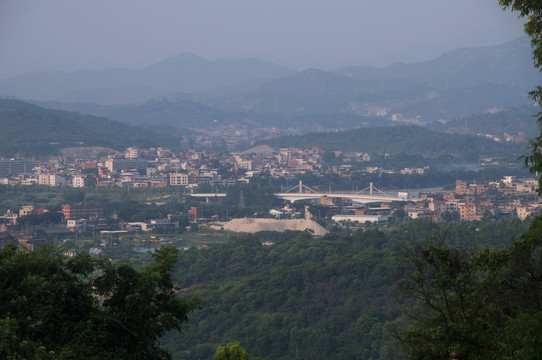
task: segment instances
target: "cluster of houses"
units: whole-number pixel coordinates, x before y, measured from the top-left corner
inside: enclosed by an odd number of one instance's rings
[[[448,221],[452,220],[465,221],[480,221],[486,216],[491,216],[499,218],[506,218],[517,217],[523,220],[529,216],[538,214],[542,209],[542,199],[537,196],[538,181],[533,179],[518,181],[512,176],[505,176],[501,181],[484,184],[470,184],[464,181],[456,180],[455,192],[436,192],[421,195],[421,200],[414,205],[409,205],[404,208],[410,218],[425,218],[437,221]]]
[[[357,204],[350,199],[324,196],[317,202],[325,208],[326,216],[337,222],[355,222],[364,223],[368,221],[378,223],[387,222],[389,217],[396,215],[398,210],[411,219],[423,218],[437,222],[452,221],[479,221],[488,216],[501,219],[517,217],[523,220],[529,216],[538,214],[542,209],[542,199],[537,196],[537,180],[518,181],[512,176],[507,176],[499,181],[485,184],[471,184],[457,179],[455,191],[434,191],[423,193],[414,201],[389,203]],[[179,228],[179,222],[173,219],[174,214],[164,219],[152,219],[147,222],[120,223],[120,230],[111,231],[104,216],[103,207],[99,204],[78,203],[62,205],[63,223],[46,227],[40,226],[36,227],[55,234],[84,232],[90,230],[99,232],[105,240],[104,245],[113,244],[108,238],[135,231],[151,231],[157,228]],[[31,215],[41,215],[47,213],[46,209],[37,208],[31,205],[24,205],[17,211],[7,210],[0,218],[0,249],[8,242],[15,242],[31,250],[35,244],[47,239],[29,235],[29,228],[14,231],[19,219]],[[321,217],[321,214],[311,213],[310,206],[306,204],[304,214],[287,204],[282,210],[271,210],[270,214],[278,218]],[[206,224],[216,222],[219,216],[203,218],[203,207],[192,207],[187,214],[191,224]]]
[[[171,214],[165,219],[151,219],[145,222],[131,222],[118,224],[119,230],[110,230],[110,225],[105,217],[102,204],[82,203],[62,205],[62,222],[58,224],[42,224],[23,227],[17,227],[18,223],[25,217],[32,215],[40,215],[50,212],[46,209],[37,208],[32,205],[24,205],[17,211],[7,210],[0,218],[0,250],[9,242],[17,243],[31,251],[36,244],[45,243],[50,236],[71,235],[91,231],[103,237],[103,246],[114,244],[109,240],[118,235],[138,231],[147,232],[163,228],[178,229],[180,225],[174,218],[177,214]],[[215,221],[215,218],[203,218],[203,207],[193,207],[187,212],[189,223],[203,224]],[[42,230],[42,236],[31,235],[36,230]]]
[[[66,157],[54,157],[45,161],[33,159],[0,159],[0,185],[13,185],[70,186],[75,188],[90,187],[131,187],[135,188],[178,187],[189,189],[204,183],[227,186],[238,183],[250,183],[253,178],[265,174],[270,177],[293,179],[307,173],[318,176],[329,173],[334,173],[348,178],[356,171],[371,173],[424,174],[429,167],[407,168],[390,170],[371,165],[371,154],[356,152],[327,152],[317,147],[309,149],[284,148],[277,151],[265,145],[256,147],[244,152],[224,152],[187,150],[179,153],[165,148],[143,149],[132,147],[121,153],[105,156],[98,160],[78,159]],[[517,217],[523,219],[540,211],[542,203],[536,192],[538,184],[536,180],[519,181],[510,175],[498,181],[485,184],[471,184],[457,179],[455,191],[437,191],[421,194],[415,202],[391,204],[374,204],[366,205],[354,204],[348,199],[322,198],[319,203],[328,208],[327,214],[336,221],[383,222],[399,210],[412,219],[423,218],[435,221],[476,221],[488,216],[499,218]],[[72,204],[61,207],[64,218],[63,227],[65,231],[84,231],[90,229],[97,231],[109,231],[100,205],[86,204]],[[21,217],[42,214],[47,211],[28,205],[16,211],[7,210],[0,218],[0,240],[6,242],[7,227],[14,226]],[[155,219],[148,222],[124,224],[122,231],[142,230],[146,231],[163,226],[176,228],[180,224],[170,219]],[[193,208],[188,214],[195,223],[212,222],[213,218],[203,219],[201,208]],[[298,217],[294,209],[281,209],[277,217]],[[329,161],[330,157],[341,161]]]
[[[324,195],[316,200],[318,204],[324,206],[326,216],[338,223],[347,222],[363,224],[367,221],[377,223],[387,223],[390,217],[397,217],[399,213],[406,217],[413,219],[425,219],[437,222],[462,221],[480,221],[487,217],[495,219],[508,219],[516,217],[523,220],[530,216],[536,215],[542,211],[542,199],[537,195],[538,181],[533,179],[519,181],[513,176],[506,176],[499,181],[482,184],[471,184],[461,180],[456,180],[456,188],[452,191],[437,190],[422,193],[407,202],[376,203],[360,204],[347,197],[335,197]],[[302,215],[288,205],[279,211],[272,209],[270,213],[278,218],[300,217]],[[306,205],[305,216],[321,217],[322,208],[316,208],[317,213],[308,214],[309,209]]]
[[[253,178],[265,173],[277,178],[295,178],[302,174],[310,173],[317,176],[329,173],[335,173],[345,177],[351,176],[354,171],[379,173],[422,174],[430,168],[426,167],[421,168],[385,169],[374,166],[353,166],[353,164],[371,161],[371,154],[356,152],[344,153],[340,151],[332,152],[335,157],[342,159],[338,165],[325,164],[325,151],[317,147],[309,149],[285,148],[276,151],[267,146],[260,146],[244,152],[222,152],[189,150],[177,153],[165,148],[140,149],[133,147],[127,149],[124,154],[109,155],[99,160],[74,159],[66,157],[53,157],[46,161],[40,161],[28,159],[0,159],[0,184],[9,185],[27,185],[86,187],[132,187],[145,188],[174,186],[195,187],[202,183],[208,183],[225,186],[237,183],[249,183]]]

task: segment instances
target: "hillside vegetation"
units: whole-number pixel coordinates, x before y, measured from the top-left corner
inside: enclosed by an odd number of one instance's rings
[[[534,119],[537,109],[532,107],[523,107],[519,108],[508,108],[470,116],[462,119],[458,119],[444,123],[434,123],[429,125],[430,128],[437,131],[441,131],[458,134],[490,134],[501,137],[505,134],[514,135],[518,135],[524,138],[534,138],[537,133],[537,125]]]
[[[484,223],[477,228],[463,224],[438,225],[430,222],[416,221],[387,232],[374,229],[356,232],[352,235],[329,234],[319,239],[312,239],[307,233],[288,233],[280,235],[271,233],[234,237],[227,243],[200,250],[192,249],[182,252],[175,272],[183,282],[183,295],[199,297],[203,302],[202,310],[194,313],[185,332],[180,335],[168,334],[161,343],[172,355],[174,359],[210,359],[218,345],[239,341],[249,354],[269,360],[278,359],[400,359],[402,354],[392,336],[395,326],[401,326],[405,308],[403,303],[397,300],[394,285],[397,278],[403,275],[402,249],[410,242],[431,237],[446,238],[450,246],[463,249],[494,248],[508,245],[527,228],[528,224],[515,220],[496,224]],[[275,241],[273,246],[262,246],[261,241]]]
[[[148,146],[153,143],[162,144],[170,144],[174,143],[174,138],[162,137],[152,132],[105,118],[78,114],[77,113],[45,109],[25,102],[14,100],[0,100],[0,153],[9,156],[17,154],[34,155],[47,155],[57,153],[59,149],[69,147],[78,147],[99,146],[119,150],[138,144]]]
[[[433,155],[442,153],[457,154],[465,154],[471,152],[479,154],[513,154],[521,150],[521,146],[505,143],[499,143],[489,139],[469,135],[449,134],[441,133],[415,126],[397,126],[393,127],[365,128],[331,133],[314,133],[298,136],[287,136],[263,141],[259,143],[278,148],[294,147],[299,148],[310,148],[317,146],[325,150],[340,150],[346,152],[394,153]]]

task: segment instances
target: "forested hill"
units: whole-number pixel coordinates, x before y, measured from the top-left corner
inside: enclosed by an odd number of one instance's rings
[[[446,239],[450,246],[463,249],[496,248],[510,245],[529,225],[516,219],[508,222],[483,223],[478,226],[469,226],[465,224],[439,224],[419,220],[389,231],[370,229],[349,235],[329,234],[319,239],[314,239],[306,233],[260,233],[253,236],[236,236],[226,243],[203,249],[189,249],[181,253],[174,275],[183,282],[183,296],[198,296],[203,302],[202,309],[191,316],[189,326],[182,334],[170,333],[160,342],[171,354],[173,359],[211,359],[217,346],[237,341],[254,357],[261,357],[267,360],[284,359],[404,359],[392,335],[394,324],[401,324],[405,309],[394,289],[396,279],[404,274],[402,250],[408,243],[433,237]],[[276,242],[271,246],[261,246],[262,241]]]
[[[394,153],[433,155],[441,153],[462,154],[473,152],[483,155],[508,154],[519,153],[525,146],[499,142],[494,141],[486,138],[469,135],[449,134],[432,131],[418,126],[397,126],[394,127],[363,128],[337,132],[314,133],[298,136],[286,136],[259,142],[257,145],[265,144],[277,148],[285,148],[289,147],[304,148],[320,147],[325,150],[337,150],[348,152]]]
[[[535,115],[539,110],[535,107],[522,107],[518,108],[507,108],[500,110],[473,115],[468,117],[442,123],[437,122],[428,125],[428,128],[432,130],[458,134],[489,134],[503,138],[505,134],[514,135],[524,139],[530,139],[535,137],[539,131],[537,124],[535,120]]]
[[[0,154],[10,156],[17,154],[34,155],[47,155],[56,153],[59,149],[68,147],[99,146],[120,150],[128,146],[158,143],[164,146],[173,143],[174,139],[170,137],[160,136],[153,132],[108,119],[104,118],[63,111],[45,109],[35,105],[16,100],[10,100],[0,99]]]

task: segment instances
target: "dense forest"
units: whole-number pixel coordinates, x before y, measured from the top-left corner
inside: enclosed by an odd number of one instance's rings
[[[330,234],[315,240],[307,233],[260,233],[253,236],[234,236],[229,242],[206,249],[191,249],[181,253],[175,272],[183,284],[183,295],[199,297],[203,302],[202,309],[191,316],[189,327],[181,334],[171,333],[162,339],[162,344],[172,355],[174,359],[210,359],[219,345],[239,341],[249,354],[267,359],[401,359],[400,345],[394,335],[395,330],[405,327],[406,302],[398,300],[397,281],[404,275],[407,262],[404,256],[407,245],[421,239],[444,239],[451,247],[468,251],[509,246],[528,227],[528,223],[514,220],[509,222],[483,223],[476,227],[463,224],[436,224],[424,221],[415,221],[391,230],[370,229],[349,235]],[[273,246],[263,246],[261,241],[273,241]]]

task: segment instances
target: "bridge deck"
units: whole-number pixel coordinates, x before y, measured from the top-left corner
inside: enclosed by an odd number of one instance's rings
[[[340,192],[336,193],[322,192],[301,193],[295,192],[289,192],[287,193],[274,193],[274,196],[292,202],[299,200],[303,200],[318,199],[324,196],[336,198],[347,198],[360,203],[377,202],[384,202],[403,201],[408,200],[404,197],[379,194],[373,194],[373,195],[361,193],[356,193]],[[226,193],[193,193],[188,195],[192,197],[203,197],[205,198],[222,197],[226,196]]]
[[[353,201],[365,203],[370,202],[382,202],[403,201],[407,198],[397,196],[377,194],[369,195],[371,194],[355,193],[321,193],[317,192],[311,193],[295,193],[291,192],[289,193],[275,193],[274,195],[279,198],[294,202],[298,200],[318,199],[324,196],[336,198],[345,198],[352,199]]]
[[[187,195],[194,197],[222,197],[226,196],[226,193],[192,193]]]

